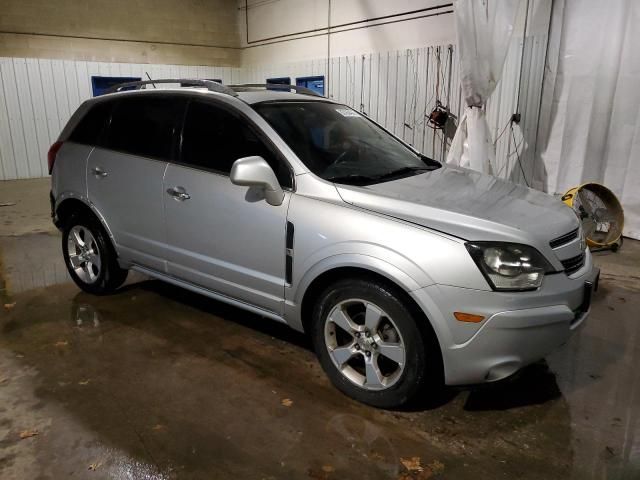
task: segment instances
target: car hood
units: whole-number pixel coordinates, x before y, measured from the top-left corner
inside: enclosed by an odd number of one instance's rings
[[[439,169],[405,178],[363,187],[342,185],[335,185],[344,201],[355,206],[401,219],[468,240],[498,240],[529,243],[534,239],[545,243],[578,227],[579,223],[573,211],[558,199],[550,195],[488,175],[458,167],[444,165]]]

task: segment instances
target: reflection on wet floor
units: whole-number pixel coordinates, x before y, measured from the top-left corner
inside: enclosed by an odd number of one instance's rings
[[[7,289],[13,294],[33,289],[71,281],[65,266],[62,254],[52,255],[53,252],[59,253],[61,240],[59,235],[43,233],[13,237],[4,237],[2,241],[3,277]]]
[[[159,282],[135,278],[114,296],[98,297],[81,293],[68,279],[59,252],[59,236],[43,234],[14,238],[0,237],[2,303],[15,306],[0,309],[0,478],[9,478],[300,478],[323,479],[431,478],[640,479],[640,381],[636,366],[640,364],[640,279],[616,280],[616,270],[607,271],[606,256],[600,259],[605,276],[588,325],[563,348],[511,381],[473,389],[450,389],[433,401],[402,411],[382,411],[360,405],[337,392],[325,378],[305,337],[279,324]],[[65,275],[29,276],[29,272],[56,272],[55,263]],[[628,248],[620,253],[637,255],[624,263],[640,258],[640,249]],[[21,440],[20,433],[37,431],[36,435]]]

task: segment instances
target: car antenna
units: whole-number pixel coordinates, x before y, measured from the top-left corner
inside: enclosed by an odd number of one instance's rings
[[[149,74],[147,74],[149,73],[145,71],[146,76],[148,77],[149,81],[153,81],[152,80]],[[152,83],[152,84],[155,90],[156,87],[157,88],[155,84],[156,83]]]

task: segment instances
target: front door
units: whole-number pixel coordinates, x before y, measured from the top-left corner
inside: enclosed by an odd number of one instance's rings
[[[169,274],[238,300],[246,302],[277,314],[282,314],[285,279],[285,228],[290,192],[286,192],[284,202],[278,206],[269,205],[256,189],[233,185],[228,176],[234,161],[245,156],[261,155],[274,167],[284,187],[290,186],[291,180],[287,168],[256,134],[244,118],[222,106],[212,102],[193,100],[189,105],[183,131],[180,162],[168,165],[164,181],[164,204],[166,219]]]

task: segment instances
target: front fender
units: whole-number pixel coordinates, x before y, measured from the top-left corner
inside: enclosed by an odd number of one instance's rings
[[[285,317],[289,325],[296,330],[302,331],[303,327],[301,311],[302,301],[306,292],[313,281],[323,274],[332,270],[346,267],[357,268],[381,275],[408,292],[421,288],[422,283],[430,284],[434,283],[421,271],[422,282],[417,281],[413,276],[397,266],[403,264],[407,260],[397,254],[387,251],[387,257],[383,259],[374,255],[359,253],[340,253],[324,256],[320,259],[310,260],[301,270],[305,273],[285,293]],[[359,246],[360,252],[363,246]]]

